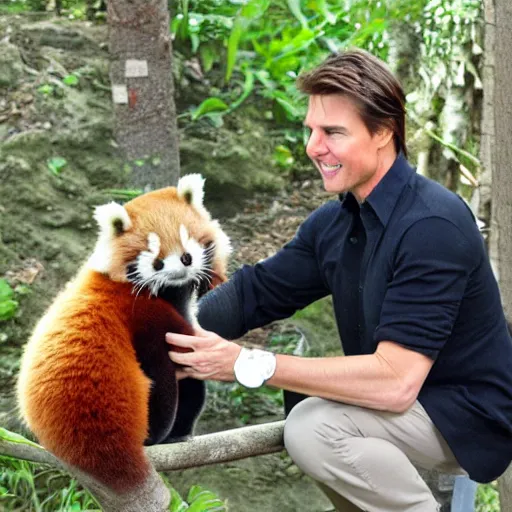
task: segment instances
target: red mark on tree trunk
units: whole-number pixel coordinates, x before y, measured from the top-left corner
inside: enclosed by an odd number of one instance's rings
[[[128,91],[128,103],[130,108],[133,109],[136,105],[138,98],[138,93],[137,89],[131,89],[131,87]]]

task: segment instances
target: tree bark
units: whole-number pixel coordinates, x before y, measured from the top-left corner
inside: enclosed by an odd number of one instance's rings
[[[483,87],[484,91],[483,101],[480,144],[480,159],[482,163],[482,173],[479,180],[477,207],[478,217],[483,220],[488,228],[493,228],[489,234],[487,241],[490,258],[494,269],[497,249],[495,242],[496,238],[493,234],[495,230],[492,225],[493,220],[491,213],[492,175],[494,164],[493,152],[495,143],[494,90],[495,78],[494,74],[495,58],[494,52],[495,40],[495,21],[494,0],[484,0],[484,18],[485,22],[484,39],[484,60],[482,74]]]
[[[512,185],[510,178],[510,163],[512,159],[512,63],[510,56],[512,49],[512,34],[510,27],[512,20],[512,3],[508,0],[484,0],[486,28],[486,67],[487,87],[484,92],[486,107],[494,109],[484,120],[482,144],[482,154],[486,165],[490,165],[492,172],[492,199],[491,210],[492,216],[490,249],[494,269],[499,282],[505,313],[508,319],[512,319]],[[501,510],[506,511],[512,510],[512,464],[499,480]]]
[[[125,168],[130,174],[127,181],[130,186],[144,191],[176,184],[179,177],[179,159],[176,114],[173,94],[174,90],[171,68],[172,48],[169,27],[169,12],[166,0],[109,0],[108,5],[109,41],[111,62],[110,69],[115,115],[115,136],[125,162]]]

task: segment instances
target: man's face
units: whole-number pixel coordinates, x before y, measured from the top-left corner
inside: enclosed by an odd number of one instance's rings
[[[341,95],[311,95],[309,101],[308,112],[304,123],[311,131],[306,150],[308,155],[320,172],[323,179],[325,190],[331,193],[339,193],[351,191],[359,201],[364,200],[382,177],[379,159],[379,149],[383,147],[383,136],[378,134],[372,136],[364,124],[356,107],[350,99]]]

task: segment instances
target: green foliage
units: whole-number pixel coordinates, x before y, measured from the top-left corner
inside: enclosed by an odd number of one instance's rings
[[[164,480],[171,490],[171,501],[169,509],[172,512],[223,512],[227,511],[226,505],[221,501],[219,497],[212,492],[199,486],[194,486],[189,490],[186,501],[182,498],[176,490],[171,487],[164,476]]]
[[[104,0],[60,0],[60,2],[48,0],[7,0],[7,5],[0,5],[0,13],[4,12],[8,13],[35,12],[44,12],[53,10],[57,10],[57,4],[60,8],[60,14],[71,19],[85,19],[101,21],[105,20],[105,13],[106,5]]]
[[[67,165],[67,161],[65,158],[57,156],[58,157],[53,157],[48,160],[47,163],[48,168],[53,175],[58,176],[66,166]]]
[[[144,192],[139,189],[135,189],[131,190],[129,189],[107,189],[103,191],[111,196],[115,199],[126,200],[130,200],[140,195]]]
[[[27,10],[27,6],[25,0],[8,0],[8,1],[0,5],[0,14],[4,13],[7,14],[14,14],[23,12]]]
[[[192,112],[191,117],[193,121],[205,115],[213,113],[217,113],[225,111],[229,109],[228,105],[222,100],[218,98],[212,97],[205,100],[194,110]]]
[[[494,482],[490,484],[482,484],[478,486],[477,491],[475,512],[500,512],[500,506],[499,495],[497,487],[497,482]]]
[[[37,90],[38,92],[44,95],[51,95],[54,91],[54,86],[49,84],[44,84],[37,88]]]
[[[0,322],[6,321],[13,318],[18,308],[19,304],[14,298],[14,291],[5,279],[0,279]]]
[[[12,443],[21,444],[25,444],[31,446],[40,447],[35,443],[34,443],[23,436],[14,432],[8,430],[0,426],[0,439]]]
[[[70,74],[66,76],[62,80],[64,84],[70,86],[77,86],[79,83],[79,77],[75,74]]]
[[[227,510],[225,504],[213,493],[197,485],[190,488],[187,499],[190,504],[189,508],[187,510],[190,512],[204,512],[208,511],[213,512],[222,512]]]
[[[76,481],[72,479],[60,470],[47,469],[28,462],[8,457],[0,457],[0,463],[3,469],[0,475],[0,491],[2,495],[2,510],[8,511],[47,512],[66,511],[99,510],[99,506],[88,492],[79,486]]]
[[[59,469],[47,469],[39,465],[10,457],[0,456],[0,464],[2,468],[0,475],[0,498],[2,502],[2,511],[51,512],[67,512],[89,510],[99,511],[99,505],[91,494],[79,485],[77,481]],[[177,492],[169,483],[167,478],[163,476],[163,480],[171,492],[171,501],[169,510],[173,512],[221,512],[227,510],[226,505],[214,493],[199,486],[193,486],[188,493],[187,501],[183,500]],[[21,436],[1,428],[0,433],[0,439],[14,443],[35,444]]]
[[[274,0],[223,1],[219,0],[189,0],[180,2],[171,29],[176,36],[175,48],[186,54],[198,56],[205,73],[216,69],[222,73],[221,94],[207,99],[189,113],[193,121],[206,117],[215,126],[222,126],[223,120],[239,103],[233,101],[234,94],[244,88],[239,97],[241,102],[254,93],[268,100],[267,118],[293,132],[297,142],[289,147],[290,155],[282,145],[276,145],[274,160],[277,167],[290,172],[302,151],[303,142],[301,123],[306,111],[306,98],[297,91],[295,81],[300,73],[317,65],[330,53],[351,47],[360,47],[387,61],[400,43],[395,37],[404,31],[413,34],[418,48],[413,50],[414,80],[407,85],[410,124],[417,126],[414,138],[425,132],[435,143],[443,145],[445,157],[453,158],[477,177],[481,165],[475,157],[479,147],[470,148],[464,141],[451,139],[436,125],[425,128],[426,121],[438,118],[448,92],[453,87],[461,87],[470,76],[478,89],[481,85],[475,58],[483,51],[479,45],[482,21],[480,0],[395,0],[385,2],[377,0]],[[220,107],[207,111],[206,107],[216,106]],[[246,77],[243,85],[239,75]]]

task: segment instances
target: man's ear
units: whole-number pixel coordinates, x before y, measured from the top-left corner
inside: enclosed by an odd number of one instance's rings
[[[385,126],[379,128],[377,132],[373,135],[376,140],[378,149],[382,149],[388,145],[392,141],[394,136],[394,132],[389,128]]]

